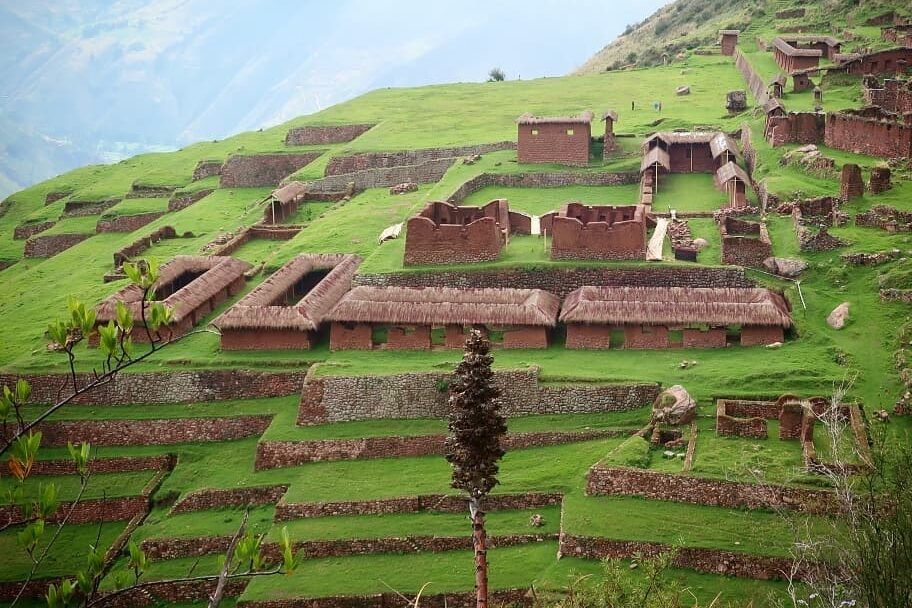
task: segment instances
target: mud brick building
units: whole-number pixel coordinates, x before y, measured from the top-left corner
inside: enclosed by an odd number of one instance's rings
[[[782,70],[788,73],[798,70],[818,67],[821,58],[826,58],[833,62],[841,50],[841,42],[830,36],[790,36],[773,38],[774,56],[777,63]]]
[[[551,259],[644,259],[646,248],[646,213],[644,205],[610,206],[587,206],[580,203],[567,203],[550,220],[552,241]]]
[[[214,324],[221,332],[221,349],[226,350],[309,349],[318,342],[324,317],[352,287],[352,279],[360,263],[360,258],[353,255],[327,255],[312,254],[297,256],[284,265],[215,320]]]
[[[912,113],[912,80],[886,79],[882,82],[873,77],[864,79],[864,97],[866,105],[877,106],[888,112],[900,114]]]
[[[875,75],[898,76],[904,74],[912,65],[912,48],[894,48],[867,54],[854,55],[839,64],[839,69],[855,75]]]
[[[740,30],[719,30],[721,54],[728,56],[733,56],[737,46]]]
[[[719,225],[722,242],[722,263],[751,267],[763,267],[764,260],[772,256],[772,246],[766,225],[762,223],[743,220],[727,216]]]
[[[559,320],[566,325],[566,347],[577,349],[707,347],[724,347],[734,327],[740,327],[740,343],[744,345],[767,344],[784,340],[784,332],[791,324],[788,304],[780,295],[763,288],[607,287],[584,286],[569,294],[563,304]]]
[[[531,289],[480,289],[373,287],[360,286],[345,295],[327,316],[332,321],[331,350],[356,349],[368,350],[379,347],[390,349],[428,349],[432,347],[463,348],[467,328],[481,328],[493,342],[507,348],[545,348],[548,344],[548,330],[556,325],[560,301],[557,296],[543,290]]]
[[[407,221],[404,265],[464,263],[496,260],[501,250],[506,244],[511,232],[528,233],[532,219],[522,213],[510,212],[507,199],[496,199],[480,207],[458,206],[448,202],[436,201],[428,203],[420,213]]]
[[[539,117],[526,113],[517,118],[518,132],[517,147],[519,163],[554,163],[575,166],[586,166],[589,161],[589,150],[591,135],[592,112],[586,111],[577,116],[551,117]]]
[[[145,303],[147,311],[152,302],[161,302],[173,312],[171,324],[160,328],[159,333],[165,339],[176,337],[187,333],[222,302],[241,291],[245,281],[244,273],[252,267],[249,263],[229,257],[203,256],[177,256],[160,269],[159,278],[153,286],[152,300]],[[125,304],[132,313],[134,320],[133,341],[138,342],[148,341],[148,337],[142,325],[142,305],[143,289],[136,285],[129,285],[104,300],[97,308],[96,328],[116,319],[117,302]],[[93,343],[97,343],[97,333],[92,338]]]

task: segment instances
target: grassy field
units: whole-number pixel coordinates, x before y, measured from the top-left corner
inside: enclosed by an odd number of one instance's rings
[[[580,202],[590,205],[624,205],[637,204],[639,197],[639,183],[622,186],[611,186],[593,187],[581,186],[545,188],[486,187],[468,196],[462,204],[471,205],[482,205],[494,199],[501,198],[508,199],[511,210],[521,211],[533,215],[541,215],[551,211],[559,210],[562,205],[569,202]]]

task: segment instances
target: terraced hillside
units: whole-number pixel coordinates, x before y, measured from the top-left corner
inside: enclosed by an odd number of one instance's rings
[[[26,377],[33,389],[22,419],[35,420],[71,386],[66,356],[47,347],[47,326],[67,314],[68,297],[95,306],[128,284],[122,261],[150,256],[165,262],[179,255],[231,256],[250,265],[239,284],[201,303],[192,322],[199,331],[163,349],[39,422],[43,437],[38,460],[24,482],[0,471],[2,494],[20,487],[25,503],[56,483],[61,506],[48,522],[71,515],[38,569],[22,546],[18,507],[0,502],[0,601],[11,602],[28,579],[23,601],[40,605],[47,586],[84,568],[88,545],[97,545],[107,572],[102,589],[111,592],[130,577],[129,542],[142,546],[151,562],[143,581],[214,574],[246,512],[248,530],[262,535],[266,555],[275,558],[285,528],[303,561],[293,575],[240,578],[229,583],[226,603],[247,606],[386,606],[421,590],[432,605],[464,601],[473,586],[470,526],[443,455],[448,382],[462,352],[444,346],[446,327],[435,323],[424,349],[394,350],[388,328],[372,328],[369,350],[332,349],[325,325],[310,349],[224,349],[215,320],[301,254],[354,254],[356,286],[545,289],[565,304],[576,287],[768,289],[784,297],[792,321],[782,340],[770,345],[738,343],[741,322],[713,335],[708,323],[671,327],[665,348],[639,349],[615,334],[598,350],[574,348],[565,323],[550,330],[548,348],[507,348],[502,330],[493,330],[495,370],[509,427],[499,483],[488,501],[491,583],[499,602],[530,604],[529,588],[547,598],[579,575],[598,573],[603,556],[626,559],[678,547],[673,573],[702,601],[766,607],[784,598],[797,516],[813,531],[827,530],[832,487],[819,470],[834,454],[805,400],[848,384],[842,445],[863,465],[869,437],[884,428],[872,412],[908,408],[908,366],[912,177],[908,163],[818,145],[810,161],[799,142],[773,142],[765,112],[766,84],[780,74],[768,42],[798,24],[845,39],[846,51],[879,44],[880,26],[864,24],[890,7],[886,2],[845,10],[835,23],[826,4],[778,1],[736,3],[681,40],[671,64],[635,70],[603,70],[615,55],[596,56],[582,75],[537,80],[380,90],[270,129],[68,173],[10,196],[0,207],[0,385]],[[661,260],[553,259],[548,229],[512,233],[494,260],[405,266],[406,232],[381,243],[380,234],[440,199],[471,207],[502,198],[535,225],[566,203],[648,207],[647,239],[654,238]],[[616,110],[614,151],[596,138],[586,167],[517,163],[517,116],[575,114]],[[723,131],[748,182],[744,205],[720,215],[733,199],[707,172],[660,173],[642,158],[653,133]],[[863,104],[862,76],[835,73],[813,76],[821,91],[785,92],[780,101],[788,110],[829,112]],[[682,384],[698,404],[696,418],[656,436],[640,436],[661,390]],[[205,605],[211,585],[160,585],[120,598],[124,604]],[[693,3],[682,0],[622,39],[617,49],[665,18],[672,34],[694,22]],[[68,442],[91,442],[94,458],[85,488],[69,463]],[[100,350],[83,343],[76,350],[77,384],[102,366]],[[742,26],[735,57],[720,54],[715,29]],[[859,166],[866,188],[845,197],[840,176],[845,165]],[[807,267],[792,276],[762,264],[766,257],[803,262]],[[893,415],[886,434],[907,441],[911,416]],[[841,330],[827,324],[827,316],[844,301],[851,311]],[[748,108],[728,110],[726,93],[747,89]],[[721,347],[683,348],[686,330]],[[732,248],[768,246],[757,264]],[[768,242],[738,233],[741,222],[768,236]],[[792,394],[804,404],[798,414],[783,405]],[[891,188],[876,186],[890,168]],[[799,8],[805,17],[775,17]]]

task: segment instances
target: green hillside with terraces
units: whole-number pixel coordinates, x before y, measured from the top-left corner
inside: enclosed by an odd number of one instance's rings
[[[845,383],[869,434],[908,442],[912,415],[893,415],[888,426],[874,420],[873,411],[892,410],[908,391],[912,231],[887,231],[855,221],[877,205],[912,214],[912,166],[817,145],[833,167],[813,171],[783,158],[802,146],[771,147],[764,138],[765,118],[732,56],[721,55],[715,33],[721,28],[741,28],[738,50],[765,82],[781,72],[765,42],[799,28],[844,39],[844,51],[885,48],[878,26],[865,23],[888,10],[912,19],[912,10],[900,2],[749,0],[724,4],[677,0],[591,58],[574,76],[377,90],[317,113],[219,141],[201,142],[172,153],[144,154],[113,165],[83,167],[11,195],[0,204],[0,383],[28,376],[36,383],[69,371],[65,355],[47,348],[49,324],[65,316],[71,296],[93,307],[130,282],[115,274],[114,253],[168,225],[177,235],[155,242],[141,256],[204,255],[263,221],[278,183],[253,187],[221,187],[219,175],[193,176],[206,161],[217,167],[233,156],[316,152],[316,159],[281,178],[282,184],[322,179],[332,158],[517,141],[516,118],[526,112],[546,117],[615,110],[618,150],[604,157],[596,142],[587,167],[518,163],[516,149],[457,156],[444,174],[414,191],[393,195],[387,186],[351,191],[341,200],[305,200],[279,227],[301,229],[290,239],[251,238],[230,254],[252,265],[242,289],[214,307],[196,325],[203,329],[298,254],[357,254],[362,260],[357,272],[362,281],[421,281],[428,276],[514,276],[561,272],[743,273],[744,279],[784,295],[794,324],[776,346],[595,350],[568,349],[561,328],[546,349],[494,349],[494,369],[535,373],[535,390],[577,395],[574,412],[541,412],[510,417],[510,439],[559,434],[507,451],[489,515],[491,590],[534,590],[555,598],[578,575],[597,574],[603,567],[593,555],[558,553],[567,536],[594,542],[680,548],[710,560],[714,569],[681,559],[672,572],[702,604],[774,606],[785,599],[788,584],[759,568],[747,576],[729,563],[786,563],[795,542],[792,516],[771,508],[592,492],[591,468],[634,470],[698,483],[771,484],[800,496],[831,489],[826,477],[808,470],[807,444],[779,437],[784,423],[770,418],[766,436],[725,436],[717,432],[717,399],[774,402],[780,395],[825,396]],[[33,578],[46,583],[72,576],[84,566],[86,547],[116,548],[106,558],[106,590],[130,573],[125,547],[127,539],[150,551],[151,565],[145,577],[163,579],[214,572],[249,503],[248,528],[275,547],[285,527],[304,560],[293,575],[256,577],[232,590],[223,605],[274,606],[268,602],[340,599],[397,592],[430,595],[472,592],[472,554],[466,542],[471,530],[464,512],[446,509],[451,468],[440,454],[401,455],[375,446],[430,444],[447,432],[443,417],[382,418],[299,424],[308,397],[300,386],[354,386],[363,377],[397,397],[397,380],[434,375],[441,395],[462,352],[435,346],[429,350],[333,350],[323,334],[313,349],[223,351],[217,330],[196,333],[129,368],[117,382],[145,375],[252,373],[294,387],[254,399],[240,386],[210,390],[182,375],[164,403],[136,394],[136,403],[100,397],[64,406],[43,423],[71,429],[70,441],[94,434],[94,458],[112,469],[92,474],[84,491],[76,475],[39,471],[21,484],[27,497],[57,485],[61,501],[137,501],[141,514],[68,524]],[[706,240],[693,262],[676,259],[666,238],[661,261],[552,260],[547,235],[513,235],[495,261],[404,266],[405,228],[400,238],[379,242],[386,228],[407,221],[429,202],[446,200],[476,176],[558,173],[577,177],[604,173],[634,174],[629,184],[548,187],[487,186],[467,194],[461,205],[480,205],[504,197],[512,210],[538,217],[575,200],[591,205],[638,204],[643,140],[659,131],[722,131],[755,150],[745,219],[764,223],[776,258],[801,259],[808,267],[797,278],[723,264],[722,237],[713,214],[728,202],[707,173],[663,176],[651,208],[659,216],[685,216],[694,238]],[[792,215],[766,203],[839,196],[842,165],[858,164],[867,183],[873,170],[890,166],[892,189],[869,192],[839,205],[845,219],[828,232],[844,242],[830,251],[803,251]],[[626,385],[666,388],[681,383],[698,402],[697,416],[671,450],[631,436],[650,423],[652,399],[601,410],[584,401]],[[817,79],[823,101],[812,92],[786,93],[781,101],[791,112],[856,108],[864,103],[860,75],[832,74]],[[32,563],[16,538],[22,525],[0,527],[0,606],[12,599],[2,593],[30,577]],[[374,124],[348,143],[286,145],[292,128]],[[332,455],[269,462],[270,449],[328,450]],[[99,350],[79,345],[76,371],[90,373],[101,365]],[[67,441],[45,442],[41,462],[68,458]],[[842,302],[851,304],[846,326],[835,330],[826,317]],[[52,255],[34,256],[41,244],[67,237],[76,243]],[[748,89],[748,109],[729,112],[726,93]],[[105,225],[156,215],[129,232],[106,231]],[[801,515],[812,531],[828,530],[828,515]],[[18,484],[3,462],[0,490],[6,497]],[[822,433],[809,440],[821,459],[833,457]],[[877,264],[852,264],[853,255],[884,253]],[[26,421],[46,409],[40,401],[23,408]],[[422,506],[369,511],[413,499]],[[206,606],[204,591],[179,605]],[[776,17],[776,13],[804,7],[805,17]],[[40,596],[20,600],[16,605],[45,605]],[[848,433],[841,441],[857,447],[860,435]],[[881,290],[898,290],[900,298],[883,298]],[[594,137],[604,130],[597,118],[591,126]]]

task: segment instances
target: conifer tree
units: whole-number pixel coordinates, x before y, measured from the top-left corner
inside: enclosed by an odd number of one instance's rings
[[[467,340],[463,359],[455,371],[455,378],[450,387],[450,409],[449,432],[446,442],[446,458],[452,467],[452,486],[467,493],[473,530],[476,598],[477,608],[487,608],[487,577],[486,536],[484,519],[483,498],[497,485],[498,461],[505,455],[500,442],[507,429],[505,417],[501,414],[498,400],[500,393],[493,381],[492,363],[494,358],[490,353],[490,344],[478,330],[473,330]]]

